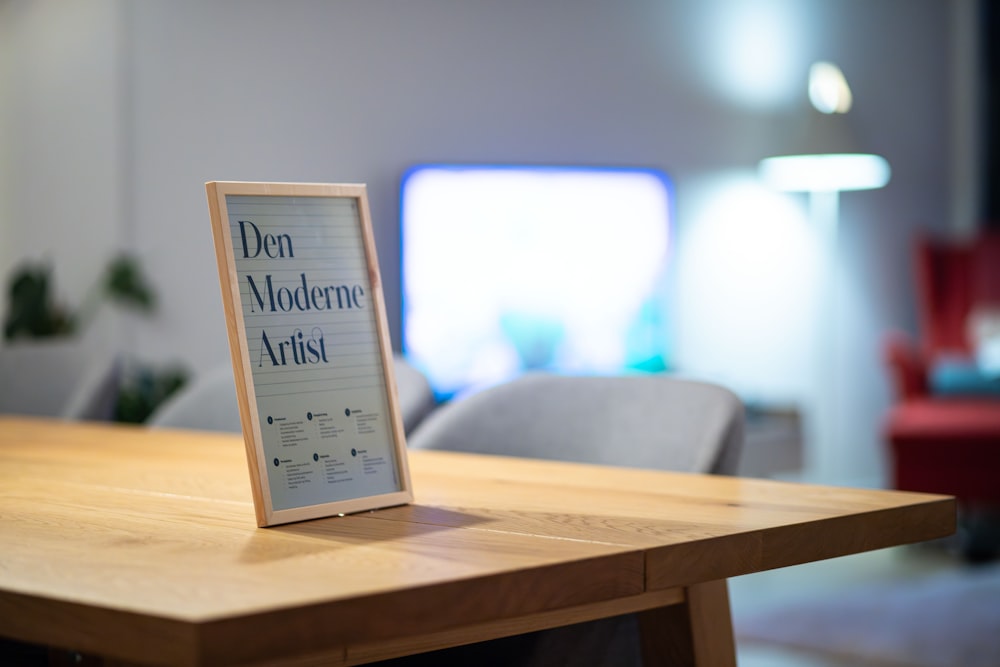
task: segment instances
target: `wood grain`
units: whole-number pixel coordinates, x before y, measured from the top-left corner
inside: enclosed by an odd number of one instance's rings
[[[428,451],[409,452],[416,502],[408,506],[261,529],[256,524],[243,445],[240,436],[0,417],[0,635],[137,662],[191,665],[248,663],[335,656],[344,663],[566,623],[632,605],[675,603],[678,589],[761,569],[946,535],[954,529],[954,500],[943,496],[811,486]]]

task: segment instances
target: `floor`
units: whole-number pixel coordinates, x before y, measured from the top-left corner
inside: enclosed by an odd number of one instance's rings
[[[812,597],[871,582],[891,580],[914,579],[941,572],[969,567],[951,550],[939,544],[887,549],[734,578],[730,580],[729,587],[734,624],[738,627],[740,617],[797,599]],[[738,641],[738,667],[867,667],[863,663],[847,662],[813,654],[746,642]]]
[[[740,617],[791,601],[813,597],[868,582],[918,578],[967,566],[951,544],[947,541],[934,544],[893,548],[734,578],[728,581],[734,624],[738,627]],[[744,453],[739,475],[795,481],[802,464],[801,424],[795,411],[758,411],[749,412]],[[737,640],[738,667],[870,667],[860,663],[843,661],[824,656]]]

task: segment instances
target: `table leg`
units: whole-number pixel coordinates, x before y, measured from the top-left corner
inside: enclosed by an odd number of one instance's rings
[[[663,665],[681,665],[687,667],[736,667],[735,645],[730,610],[727,583],[724,579],[690,586],[685,589],[686,597],[683,603],[640,612],[638,616],[644,663],[647,667]]]

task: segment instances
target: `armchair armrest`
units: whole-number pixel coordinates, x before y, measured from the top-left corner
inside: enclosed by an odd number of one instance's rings
[[[883,359],[886,365],[898,401],[911,400],[928,394],[928,372],[926,360],[916,344],[910,337],[901,332],[892,332],[885,337],[883,344]]]

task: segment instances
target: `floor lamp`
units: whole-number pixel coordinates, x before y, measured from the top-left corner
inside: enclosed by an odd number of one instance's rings
[[[850,90],[839,68],[829,63],[817,63],[810,69],[809,86],[810,105],[804,113],[802,126],[793,139],[792,149],[785,154],[766,158],[759,163],[759,175],[766,184],[780,191],[809,193],[809,218],[821,237],[821,246],[826,266],[822,272],[821,303],[828,304],[827,315],[816,341],[819,365],[815,370],[812,399],[806,417],[806,474],[824,480],[836,471],[835,454],[844,444],[839,438],[838,397],[841,386],[835,327],[838,307],[837,272],[839,211],[840,192],[881,188],[889,182],[891,172],[888,162],[880,156],[859,151],[845,117],[852,103]]]

